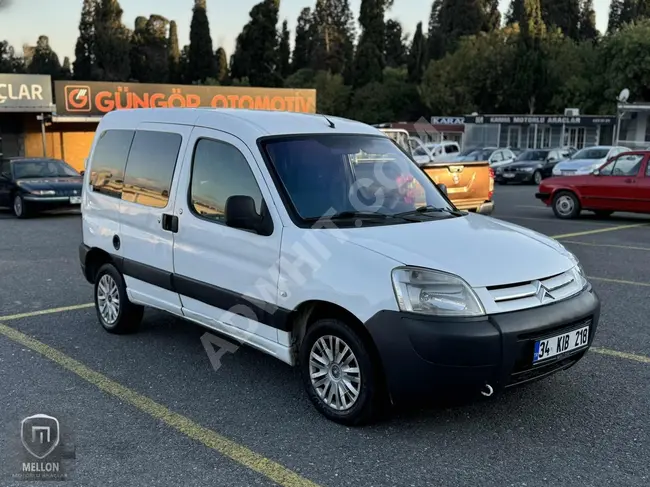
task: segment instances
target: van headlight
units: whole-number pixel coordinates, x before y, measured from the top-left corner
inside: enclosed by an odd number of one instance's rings
[[[486,314],[480,301],[470,286],[461,278],[453,274],[416,267],[401,267],[392,270],[392,282],[398,305],[400,310],[410,312],[440,316],[482,316]]]

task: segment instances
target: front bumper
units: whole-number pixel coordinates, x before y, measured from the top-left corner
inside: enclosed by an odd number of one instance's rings
[[[488,384],[498,390],[536,380],[572,366],[582,358],[593,342],[600,315],[600,300],[591,288],[568,300],[536,308],[476,318],[440,318],[393,311],[381,311],[365,323],[377,347],[393,401],[431,397],[442,389],[477,390]],[[585,322],[590,324],[589,342],[586,347],[554,358],[533,366],[534,345],[537,340],[585,326]]]
[[[23,201],[28,202],[31,207],[44,209],[49,208],[74,207],[80,207],[81,201],[81,196],[42,196],[30,194],[23,194]]]
[[[525,172],[510,172],[508,173],[502,173],[497,176],[495,174],[495,180],[498,182],[528,183],[533,182],[533,172],[529,173]]]

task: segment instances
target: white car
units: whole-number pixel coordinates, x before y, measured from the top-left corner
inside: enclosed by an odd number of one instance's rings
[[[119,334],[136,331],[146,305],[167,312],[253,347],[299,369],[308,398],[325,417],[345,425],[371,422],[386,404],[461,387],[488,396],[496,391],[544,377],[575,365],[590,347],[599,321],[600,303],[575,256],[555,240],[528,229],[481,215],[458,211],[429,177],[381,131],[362,123],[320,115],[234,109],[123,109],[106,114],[97,127],[84,180],[80,261],[84,276],[93,286],[98,321],[107,332]],[[223,350],[234,354],[237,346]]]
[[[563,161],[555,165],[552,172],[552,176],[562,176],[585,175],[590,174],[601,166],[610,159],[620,154],[632,150],[626,147],[614,146],[596,146],[584,148],[578,151],[569,159]]]
[[[423,164],[442,161],[445,157],[457,155],[460,151],[460,147],[458,143],[450,141],[444,141],[439,143],[417,143],[413,150],[413,159],[419,164]]]

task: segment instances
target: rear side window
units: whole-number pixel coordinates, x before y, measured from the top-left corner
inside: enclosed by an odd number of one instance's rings
[[[230,196],[239,195],[249,196],[253,198],[257,213],[261,215],[262,194],[248,163],[243,154],[235,147],[229,144],[209,139],[202,139],[197,142],[194,153],[190,189],[190,203],[192,211],[199,216],[218,223],[225,223],[225,204]]]
[[[162,208],[167,206],[174,172],[182,140],[182,135],[176,133],[138,130],[135,135],[128,158],[122,196],[123,200],[151,207]]]
[[[112,197],[121,198],[124,180],[124,173],[128,155],[134,135],[134,131],[122,130],[107,130],[101,134],[96,146],[91,163],[91,172],[89,180],[90,184],[95,192],[101,193]]]
[[[458,152],[458,148],[456,146],[452,145],[449,145],[445,146],[445,152],[449,154],[450,153],[456,153]]]

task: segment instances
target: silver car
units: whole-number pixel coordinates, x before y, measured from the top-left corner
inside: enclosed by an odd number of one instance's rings
[[[582,175],[591,174],[593,170],[597,169],[610,159],[624,152],[632,150],[621,146],[594,146],[581,149],[577,152],[569,159],[558,163],[553,169],[552,176],[561,176]]]

